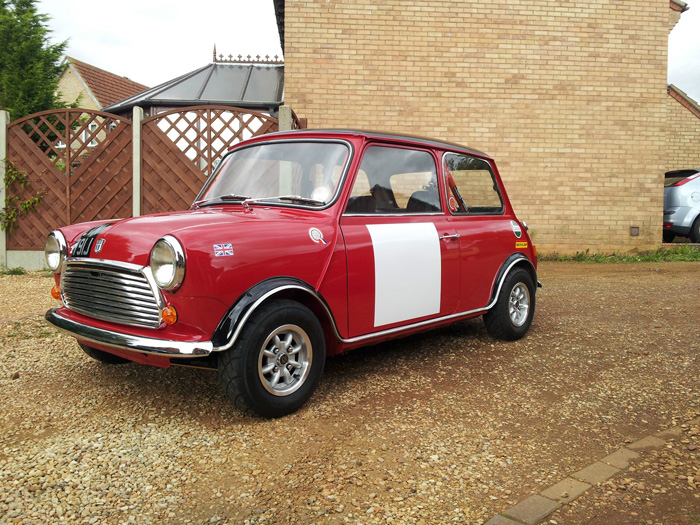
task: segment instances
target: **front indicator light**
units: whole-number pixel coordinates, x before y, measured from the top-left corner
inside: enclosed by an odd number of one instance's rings
[[[60,286],[56,285],[51,289],[51,295],[54,299],[59,300],[61,300],[61,293]]]
[[[162,313],[162,321],[169,325],[173,325],[177,322],[178,318],[177,311],[174,306],[170,305],[165,308]]]

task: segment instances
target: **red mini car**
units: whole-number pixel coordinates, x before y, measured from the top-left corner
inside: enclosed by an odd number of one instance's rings
[[[516,218],[493,160],[479,152],[448,143],[402,136],[350,131],[292,131],[257,137],[230,148],[188,211],[72,225],[51,232],[46,243],[46,262],[55,275],[54,295],[63,305],[47,312],[46,320],[75,338],[87,354],[103,363],[135,362],[157,366],[192,365],[218,369],[222,390],[239,408],[272,418],[296,411],[310,398],[320,381],[326,356],[482,315],[489,334],[509,341],[523,337],[530,327],[535,309],[537,254],[524,225]]]

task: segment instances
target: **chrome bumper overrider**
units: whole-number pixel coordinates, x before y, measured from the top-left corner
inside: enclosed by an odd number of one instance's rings
[[[63,332],[85,342],[97,344],[117,349],[167,357],[199,357],[209,355],[213,349],[211,341],[195,342],[185,342],[135,336],[85,325],[65,318],[57,313],[58,307],[48,311],[44,316],[47,321]]]

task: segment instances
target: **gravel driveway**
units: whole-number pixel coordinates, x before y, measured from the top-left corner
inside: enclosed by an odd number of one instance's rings
[[[528,337],[510,344],[488,338],[480,318],[434,332],[329,358],[321,387],[302,411],[279,420],[252,419],[236,411],[221,394],[215,372],[182,368],[160,369],[134,365],[107,366],[87,358],[70,337],[59,335],[43,321],[43,312],[56,304],[49,294],[53,279],[42,273],[0,277],[0,393],[0,522],[173,523],[482,523],[630,442],[672,428],[679,436],[657,451],[643,454],[633,468],[599,485],[548,518],[558,523],[700,523],[700,429],[688,423],[700,414],[700,263],[621,264],[541,263],[537,313]]]

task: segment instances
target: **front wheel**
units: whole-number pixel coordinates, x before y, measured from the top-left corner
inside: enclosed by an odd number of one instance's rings
[[[505,278],[497,300],[493,307],[483,316],[488,333],[494,337],[505,340],[518,340],[526,334],[532,322],[535,309],[535,287],[531,276],[524,268],[517,268]]]
[[[267,417],[280,417],[296,411],[309,399],[319,384],[324,367],[326,351],[323,330],[317,318],[306,306],[291,300],[277,300],[262,306],[251,316],[233,347],[219,355],[218,365],[220,384],[227,397],[240,409]]]

